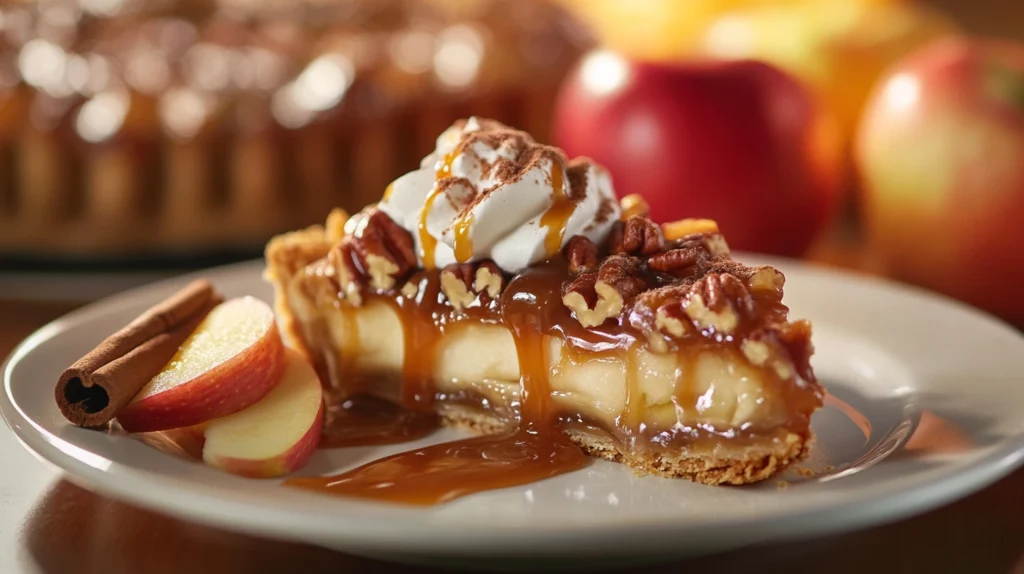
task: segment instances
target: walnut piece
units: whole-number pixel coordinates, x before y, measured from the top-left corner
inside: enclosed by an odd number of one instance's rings
[[[460,310],[470,305],[477,298],[471,287],[474,272],[472,263],[453,264],[446,267],[442,270],[440,276],[441,290],[455,309]]]
[[[735,331],[741,320],[741,313],[748,315],[753,312],[753,300],[745,285],[736,277],[729,273],[711,273],[693,285],[683,302],[683,310],[698,328],[705,329],[713,329],[717,332],[729,335]]]
[[[764,292],[781,290],[785,282],[785,278],[783,274],[777,270],[771,267],[763,267],[754,273],[748,280],[748,285],[751,290]]]
[[[505,280],[503,273],[497,265],[489,260],[478,264],[474,263],[452,264],[443,269],[440,276],[441,290],[455,309],[460,310],[470,306],[479,296],[482,300],[497,298],[504,286]]]
[[[665,248],[665,243],[660,226],[648,218],[640,216],[635,216],[623,221],[617,221],[613,226],[609,235],[608,244],[612,254],[649,255],[660,253]]]
[[[476,292],[481,294],[485,294],[493,299],[497,298],[504,287],[505,281],[504,275],[500,268],[492,261],[486,261],[479,264],[476,270],[473,287]]]
[[[598,249],[595,243],[588,238],[580,235],[575,235],[567,243],[564,249],[564,254],[567,261],[570,273],[575,274],[596,268],[598,259]]]
[[[690,329],[690,320],[685,314],[681,302],[670,302],[659,307],[655,313],[655,328],[665,334],[675,338],[681,338],[685,336]]]
[[[407,299],[411,299],[415,298],[419,291],[418,287],[413,281],[408,282],[401,288],[400,293]]]
[[[563,304],[570,309],[583,327],[592,327],[600,325],[609,319],[620,314],[628,303],[646,288],[646,282],[643,278],[640,263],[636,258],[619,254],[607,258],[596,271],[583,272],[572,281],[567,284],[563,292]]]

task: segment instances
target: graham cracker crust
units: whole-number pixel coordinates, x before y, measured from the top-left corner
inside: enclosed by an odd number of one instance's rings
[[[735,457],[720,456],[712,454],[684,453],[674,456],[664,453],[642,453],[624,452],[616,441],[609,436],[604,437],[591,433],[568,430],[564,434],[576,445],[591,456],[626,465],[639,476],[650,475],[672,478],[681,478],[705,485],[742,485],[762,481],[806,458],[813,443],[813,436],[804,437],[790,432],[785,440],[774,441],[759,449],[745,449],[744,455]],[[495,434],[509,428],[505,421],[495,416],[462,406],[448,404],[437,407],[444,426],[465,430],[478,434]]]

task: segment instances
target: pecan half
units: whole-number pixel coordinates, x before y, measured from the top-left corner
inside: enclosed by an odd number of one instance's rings
[[[636,258],[619,254],[607,258],[596,271],[587,271],[582,273],[566,285],[563,291],[563,304],[572,311],[578,321],[585,327],[599,326],[609,319],[620,314],[623,310],[647,285],[643,277],[640,263]]]
[[[698,273],[706,263],[709,257],[707,250],[701,245],[697,244],[684,245],[652,256],[648,259],[648,265],[651,269],[678,277],[687,277]]]
[[[375,208],[370,208],[366,213],[351,235],[347,235],[342,242],[350,245],[363,272],[369,277],[371,286],[376,289],[387,290],[395,286],[396,281],[414,268],[417,262],[412,236],[383,212]]]
[[[648,218],[640,216],[635,216],[623,221],[617,221],[613,226],[609,235],[609,247],[612,254],[651,255],[661,252],[664,248],[665,244],[660,226]]]
[[[683,303],[684,311],[697,327],[704,329],[710,328],[719,333],[730,334],[735,331],[744,315],[753,314],[753,300],[747,288],[741,280],[729,273],[710,273],[703,279],[693,284]]]
[[[567,261],[570,273],[575,274],[585,271],[597,268],[598,252],[597,245],[587,237],[580,235],[576,235],[569,240],[564,249],[564,255]]]

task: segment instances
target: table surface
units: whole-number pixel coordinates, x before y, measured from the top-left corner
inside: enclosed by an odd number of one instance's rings
[[[60,473],[40,462],[22,448],[8,429],[0,424],[0,563],[0,574],[41,573],[112,574],[146,572],[218,573],[300,571],[309,574],[321,572],[411,570],[307,545],[262,540],[168,518],[86,491],[62,479]],[[1024,468],[990,487],[943,508],[907,520],[847,534],[806,541],[757,547],[648,569],[652,572],[813,571],[854,572],[955,572],[1024,574]],[[18,342],[40,326],[74,308],[72,304],[0,301],[0,357],[7,355]]]

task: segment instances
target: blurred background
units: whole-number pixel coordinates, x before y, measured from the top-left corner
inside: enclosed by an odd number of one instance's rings
[[[500,119],[574,155],[589,155],[610,169],[619,194],[643,194],[660,220],[707,216],[717,220],[734,248],[863,269],[953,296],[1024,325],[1024,301],[1016,295],[1024,270],[1024,123],[1024,3],[999,0],[6,0],[0,3],[0,298],[89,299],[164,275],[260,256],[265,241],[276,233],[321,221],[334,205],[353,211],[379,198],[389,181],[418,165],[440,132],[457,118],[476,115]]]

